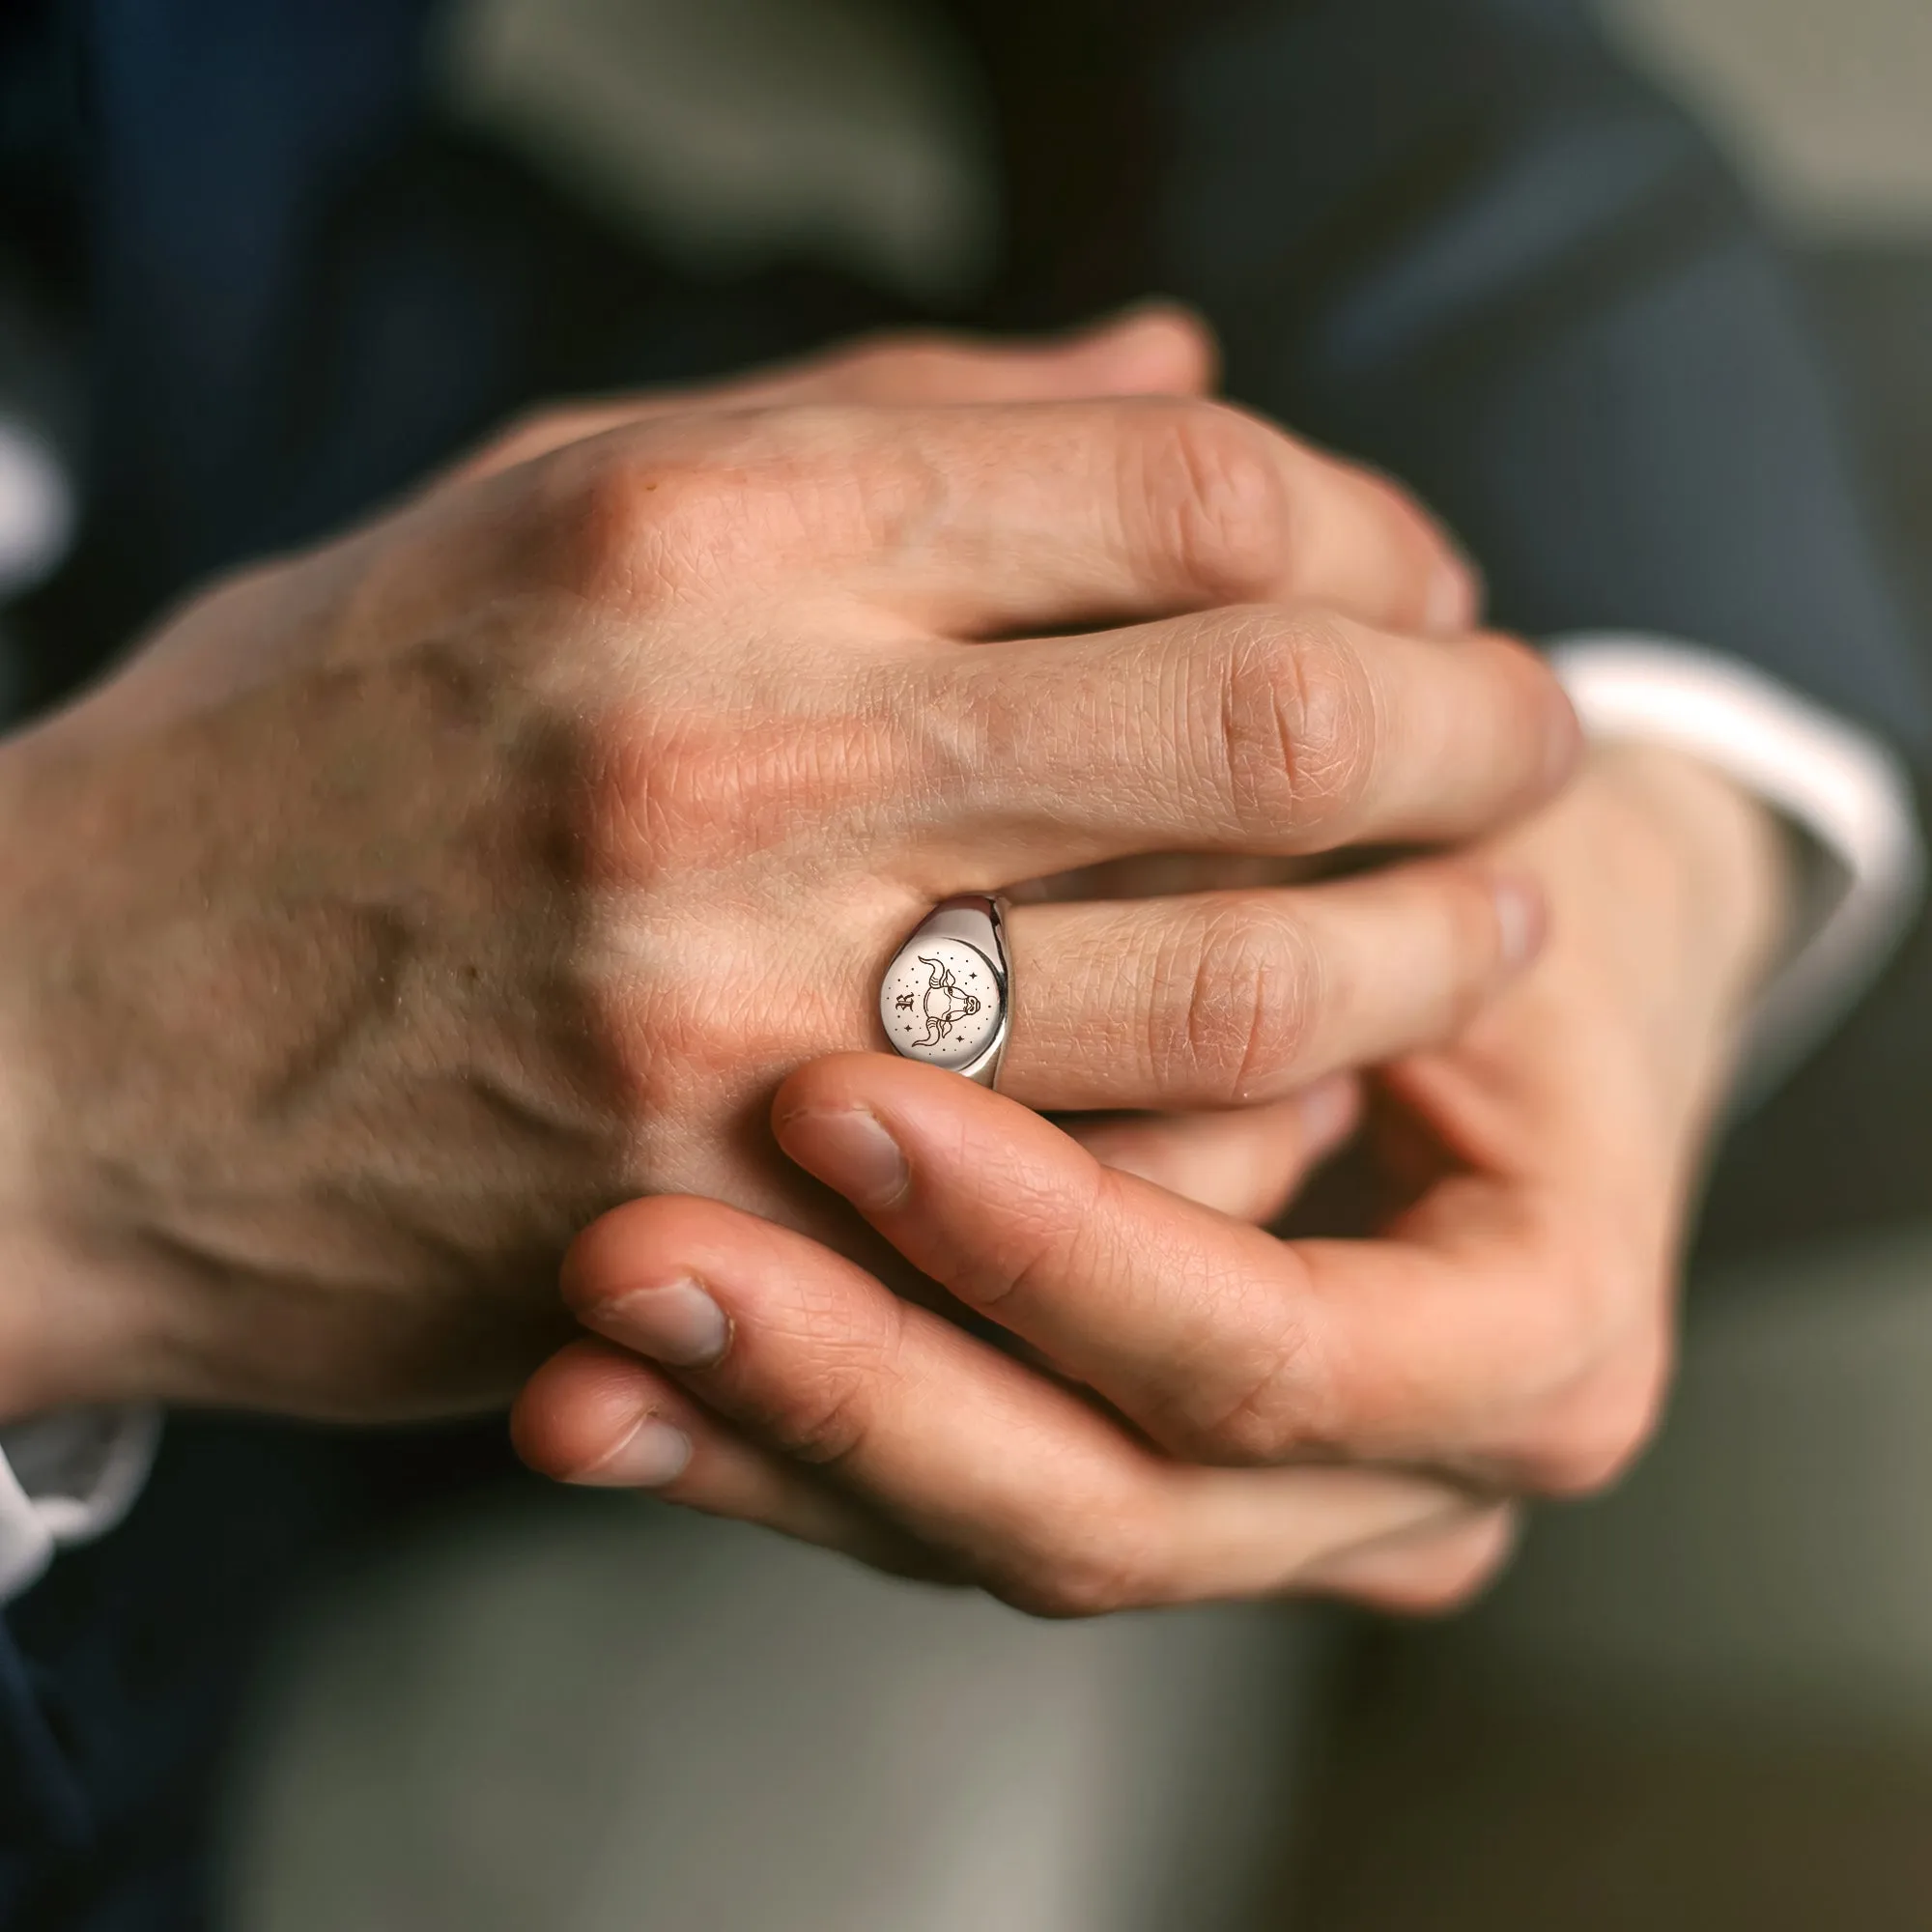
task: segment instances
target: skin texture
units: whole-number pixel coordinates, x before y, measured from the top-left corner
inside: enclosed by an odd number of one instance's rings
[[[1575,763],[1576,721],[1531,652],[1474,630],[1475,585],[1440,532],[1392,486],[1198,395],[1212,360],[1192,325],[1156,313],[1074,341],[1003,352],[928,340],[875,345],[709,395],[634,399],[535,418],[360,532],[239,578],[189,604],[100,688],[0,752],[0,810],[59,838],[13,840],[1,865],[0,1416],[133,1396],[365,1419],[443,1413],[500,1403],[567,1326],[553,1283],[573,1232],[632,1195],[704,1195],[876,1261],[885,1244],[773,1145],[772,1093],[814,1054],[873,1044],[876,976],[932,900],[1158,852],[1291,861],[1373,841],[1466,842],[1547,800]],[[1281,1105],[1331,1073],[1451,1037],[1534,950],[1534,885],[1487,860],[1452,856],[1328,882],[1187,870],[1184,894],[1098,907],[1040,895],[1015,909],[1011,948],[1029,997],[1007,1060],[1014,1103],[1102,1112],[1118,1147],[1205,1146],[1171,1120],[1144,1136],[1118,1112]]]
[[[716,1203],[664,1198],[623,1207],[585,1232],[563,1271],[566,1296],[593,1336],[559,1352],[521,1398],[516,1437],[534,1466],[575,1481],[654,1488],[670,1499],[846,1548],[884,1566],[960,1578],[1048,1615],[1281,1591],[1335,1594],[1394,1610],[1441,1610],[1479,1587],[1508,1551],[1515,1497],[1584,1493],[1615,1479],[1648,1436],[1667,1381],[1683,1231],[1745,1009],[1783,927],[1785,861],[1775,826],[1726,782],[1674,753],[1602,752],[1571,792],[1487,848],[1492,861],[1543,881],[1550,938],[1538,963],[1446,1045],[1393,1060],[1359,1095],[1331,1082],[1321,1108],[1232,1115],[1211,1159],[1194,1135],[1137,1143],[1126,1174],[1011,1102],[933,1070],[877,1056],[837,1055],[799,1070],[780,1091],[772,1118],[784,1151],[853,1203],[908,1260],[1013,1342],[1006,1351],[893,1294],[850,1262]],[[1361,1105],[1361,1164],[1375,1186],[1367,1238],[1279,1238],[1255,1226],[1350,1125]]]

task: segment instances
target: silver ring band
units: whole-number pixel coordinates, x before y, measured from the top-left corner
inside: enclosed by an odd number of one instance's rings
[[[949,899],[936,906],[894,958],[881,982],[878,1009],[890,1045],[903,1057],[956,1072],[987,1089],[995,1088],[1010,1027],[1011,991],[1001,901],[988,895],[969,895]]]

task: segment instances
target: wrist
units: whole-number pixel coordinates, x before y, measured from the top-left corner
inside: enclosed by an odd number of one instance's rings
[[[1599,785],[1650,846],[1662,884],[1675,903],[1712,1001],[1731,1021],[1740,1021],[1781,956],[1793,928],[1798,894],[1799,863],[1790,834],[1776,812],[1736,781],[1692,754],[1670,747],[1627,743],[1601,747],[1591,755],[1588,781]]]
[[[132,1264],[131,1251],[116,1255],[109,1228],[88,1212],[81,1174],[62,1174],[54,1126],[85,1113],[86,1095],[59,1091],[44,1050],[48,975],[72,978],[85,972],[74,933],[58,931],[52,915],[60,896],[49,883],[76,862],[59,829],[63,822],[43,788],[39,739],[30,733],[0,742],[0,1423],[86,1404],[145,1399],[156,1391],[161,1283]]]
[[[1550,967],[1592,1028],[1620,1044],[1596,1076],[1601,1085],[1631,1082],[1632,1120],[1648,1120],[1636,1136],[1672,1171],[1725,1103],[1758,993],[1779,960],[1795,903],[1796,866],[1784,829],[1775,813],[1738,784],[1685,752],[1635,742],[1596,747],[1572,792],[1553,809],[1540,856],[1551,915]]]

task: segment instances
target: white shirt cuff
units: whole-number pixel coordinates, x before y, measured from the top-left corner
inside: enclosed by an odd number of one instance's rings
[[[71,1410],[0,1427],[0,1605],[21,1594],[43,1574],[59,1548],[99,1537],[125,1518],[148,1478],[158,1443],[161,1417],[157,1408],[142,1406]]]
[[[1669,639],[1627,635],[1588,635],[1559,640],[1551,659],[1589,736],[1667,744],[1699,757],[1771,807],[1805,836],[1820,860],[1787,957],[1766,984],[1752,1017],[1742,1073],[1747,1093],[1762,1094],[1817,1043],[1869,985],[1909,926],[1923,885],[1924,860],[1909,779],[1901,761],[1885,743],[1735,659]]]

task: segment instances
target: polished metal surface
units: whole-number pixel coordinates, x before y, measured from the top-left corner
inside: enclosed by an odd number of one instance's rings
[[[890,1044],[901,1056],[953,1071],[991,1089],[996,1083],[1009,1030],[1011,993],[1001,906],[995,898],[975,895],[952,898],[938,905],[901,949],[884,974],[879,996],[880,1016]]]

